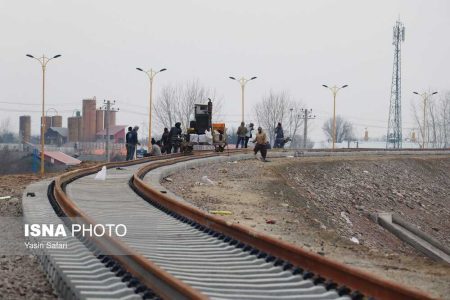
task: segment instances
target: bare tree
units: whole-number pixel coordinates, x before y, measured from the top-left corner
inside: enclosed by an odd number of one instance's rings
[[[419,141],[422,145],[424,142],[428,147],[439,148],[445,148],[449,146],[450,142],[450,92],[445,92],[438,98],[427,101],[427,109],[425,112],[425,125],[423,118],[423,101],[413,103],[411,108],[414,121],[420,132]]]
[[[159,96],[157,101],[154,105],[155,112],[157,121],[160,126],[169,128],[174,125],[176,103],[180,102],[179,101],[178,97],[180,93],[178,92],[177,88],[171,85],[167,85],[162,88]]]
[[[169,128],[173,126],[175,122],[180,122],[183,130],[186,130],[189,126],[190,121],[193,120],[195,104],[204,104],[208,102],[208,98],[211,98],[213,102],[213,120],[220,114],[221,108],[221,99],[216,99],[215,95],[215,91],[200,84],[198,80],[194,80],[184,84],[170,85],[164,86],[154,106],[157,121],[160,126]]]
[[[352,123],[346,120],[338,114],[336,117],[336,143],[340,143],[345,140],[350,140],[354,139],[353,128],[353,127]],[[324,132],[330,140],[333,140],[333,118],[329,118],[323,125],[322,128]]]
[[[15,135],[10,129],[10,118],[6,118],[2,120],[0,124],[0,143],[12,143],[17,141],[17,139]]]
[[[279,121],[284,126],[285,136],[287,136],[286,129],[289,127],[285,125],[291,125],[292,136],[295,136],[297,131],[303,124],[301,109],[301,104],[292,100],[290,96],[284,91],[278,93],[270,91],[268,95],[264,96],[261,101],[256,104],[254,108],[259,125],[265,129],[271,141],[275,141],[275,129]],[[292,119],[290,120],[291,113],[290,110],[292,107]]]

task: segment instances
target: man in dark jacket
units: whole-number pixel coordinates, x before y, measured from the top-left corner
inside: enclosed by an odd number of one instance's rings
[[[168,153],[169,143],[169,132],[168,128],[164,128],[164,131],[162,135],[161,142],[161,147],[162,153]]]
[[[135,158],[136,146],[141,144],[138,141],[138,136],[137,132],[139,128],[138,126],[135,126],[131,132],[130,143],[129,142],[130,148],[130,159],[128,160],[132,160]]]
[[[275,141],[273,147],[274,148],[283,148],[284,144],[284,134],[283,129],[281,123],[278,123],[278,125],[275,129]]]
[[[132,126],[128,127],[128,132],[126,134],[126,151],[127,149],[126,159],[127,161],[132,159],[130,147],[131,143],[132,135]]]
[[[181,128],[181,124],[180,122],[176,122],[174,127],[172,127],[169,133],[169,147],[167,150],[167,154],[170,154],[173,147],[173,153],[177,153],[181,143],[181,136],[182,132]]]

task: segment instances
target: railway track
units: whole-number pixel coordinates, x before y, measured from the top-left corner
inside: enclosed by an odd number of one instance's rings
[[[160,168],[182,163],[187,164],[193,160],[208,159],[219,156],[214,153],[203,153],[190,156],[173,156],[169,158],[131,165],[131,163],[110,163],[106,182],[95,181],[92,176],[100,169],[96,167],[67,173],[55,179],[49,190],[49,197],[54,208],[68,223],[91,224],[125,223],[130,234],[120,237],[105,237],[93,239],[79,238],[95,255],[100,261],[129,287],[133,288],[136,296],[147,298],[187,299],[360,299],[372,297],[378,299],[429,299],[428,295],[379,278],[307,251],[301,248],[254,231],[238,224],[229,224],[222,218],[210,215],[168,195],[166,191],[150,186],[146,181],[146,174]],[[222,154],[217,159],[223,161],[236,158]],[[237,151],[236,156],[245,156]],[[103,290],[104,295],[108,295],[108,290]]]

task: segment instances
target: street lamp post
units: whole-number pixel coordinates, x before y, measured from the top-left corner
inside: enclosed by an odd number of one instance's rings
[[[426,106],[427,102],[431,97],[433,95],[437,94],[438,92],[429,93],[425,92],[424,91],[421,95],[417,92],[413,92],[413,93],[422,97],[424,103],[423,106],[423,122],[422,135],[423,143],[422,141],[422,146],[423,150],[427,145],[426,144],[426,128],[427,130],[426,121]]]
[[[241,86],[241,112],[242,116],[241,119],[243,123],[244,121],[244,93],[246,83],[252,80],[257,79],[257,77],[255,76],[249,79],[247,79],[243,77],[239,79],[239,80],[234,77],[230,77],[232,76],[228,77],[231,79],[239,82]]]
[[[37,58],[30,54],[26,54],[26,56],[36,60],[41,64],[42,70],[42,106],[41,127],[41,165],[40,172],[42,177],[44,174],[44,161],[45,157],[44,152],[44,139],[45,117],[45,75],[46,67],[49,61],[50,61],[61,56],[59,54],[49,58],[44,55],[41,56],[43,57]]]
[[[149,152],[152,147],[151,143],[152,133],[151,134],[152,127],[152,99],[153,81],[154,77],[159,73],[168,70],[165,68],[158,70],[160,71],[155,71],[152,69],[145,71],[141,68],[135,68],[139,71],[143,72],[148,76],[150,84],[149,99],[149,126],[148,145],[148,150]]]
[[[333,151],[335,149],[336,137],[336,96],[338,92],[340,89],[348,87],[348,85],[344,85],[340,87],[337,87],[336,85],[332,87],[328,87],[327,85],[321,85],[326,88],[327,88],[332,92],[333,96],[333,138],[333,143],[332,147]]]

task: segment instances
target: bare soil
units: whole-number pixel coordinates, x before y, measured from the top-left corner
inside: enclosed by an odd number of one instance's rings
[[[36,257],[30,253],[30,255],[5,255],[1,253],[2,245],[0,240],[0,299],[57,299],[57,295],[54,292],[52,287],[48,281]],[[43,180],[39,175],[31,174],[24,174],[20,175],[0,175],[0,196],[11,196],[11,198],[6,200],[0,200],[0,217],[22,217],[22,206],[21,204],[22,194],[26,186],[33,182]],[[22,226],[12,227],[15,236],[23,236],[23,230]],[[94,163],[87,162],[73,168],[73,169],[90,166]],[[50,178],[56,176],[61,173],[48,173],[44,178]]]
[[[273,159],[267,163],[254,160],[215,164],[179,172],[170,176],[172,181],[164,180],[163,185],[205,211],[220,210],[231,211],[232,215],[222,217],[228,220],[246,225],[325,256],[409,286],[423,290],[435,297],[450,299],[450,268],[448,264],[432,261],[373,222],[369,217],[370,213],[380,211],[394,212],[448,246],[450,242],[450,156],[412,156],[391,156],[296,158]],[[217,184],[211,186],[200,179],[205,175]],[[360,244],[352,242],[350,238],[356,238]]]

